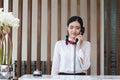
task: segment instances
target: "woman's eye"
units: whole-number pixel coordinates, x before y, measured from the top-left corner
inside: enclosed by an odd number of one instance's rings
[[[70,26],[70,29],[73,29],[73,26]]]
[[[79,29],[81,28],[77,28],[75,29]]]
[[[76,29],[80,29],[80,27],[76,27]]]
[[[70,27],[70,29],[73,29],[73,27]]]
[[[80,29],[80,27],[78,26],[75,27],[73,26],[68,27],[71,29]]]

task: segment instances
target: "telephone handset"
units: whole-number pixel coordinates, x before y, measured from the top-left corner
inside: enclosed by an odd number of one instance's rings
[[[85,31],[85,28],[83,27],[82,26],[80,34],[83,35]]]
[[[85,29],[86,28],[82,27],[80,33],[80,35],[83,35],[85,31]],[[76,44],[78,42],[78,38],[76,38],[75,42],[76,40]]]

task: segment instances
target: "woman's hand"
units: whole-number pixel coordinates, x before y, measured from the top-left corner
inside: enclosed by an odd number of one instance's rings
[[[82,35],[78,35],[77,37],[76,35],[76,39],[78,39],[77,46],[79,50],[83,41],[83,36]]]

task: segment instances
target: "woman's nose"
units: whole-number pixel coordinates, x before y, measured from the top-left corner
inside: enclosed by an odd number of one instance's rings
[[[73,32],[76,32],[76,28],[73,28]]]

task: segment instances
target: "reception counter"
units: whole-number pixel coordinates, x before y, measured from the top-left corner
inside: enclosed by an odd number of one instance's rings
[[[89,75],[83,76],[78,76],[74,75],[76,76],[71,75],[73,76],[69,75],[61,75],[53,76],[49,75],[35,76],[28,74],[22,76],[18,79],[21,80],[120,80],[120,76],[93,76],[95,75],[87,76]]]

